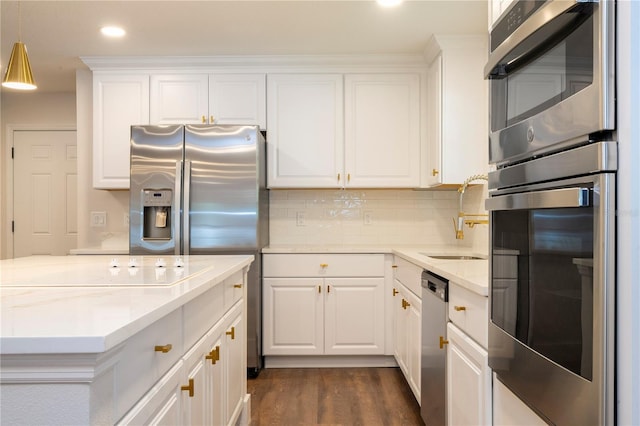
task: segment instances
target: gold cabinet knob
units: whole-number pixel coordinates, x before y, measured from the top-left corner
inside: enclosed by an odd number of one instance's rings
[[[226,332],[226,336],[227,335],[231,336],[231,339],[234,340],[235,338],[235,327],[231,327],[231,330]]]
[[[202,115],[201,119],[203,124],[206,124],[206,119],[205,115]]]
[[[156,352],[167,353],[172,349],[172,345],[171,344],[167,344],[165,345],[157,345],[154,347],[154,351]]]
[[[439,174],[439,170],[438,170],[434,168],[433,170],[432,168],[432,176],[435,176]]]
[[[393,288],[392,296],[393,294],[394,298],[399,292],[397,289]]]
[[[457,311],[466,311],[466,307],[464,306],[454,306],[454,310]]]
[[[327,268],[329,265],[326,263],[321,263],[320,266],[322,268]]]
[[[444,345],[448,344],[450,342],[447,340],[443,338],[445,337],[441,336],[440,337],[439,348],[442,349],[443,349]]]
[[[242,284],[235,284],[234,283],[233,288],[238,288],[238,289],[242,288]]]
[[[189,397],[193,397],[194,395],[194,379],[190,378],[188,384],[189,385],[184,385],[179,388],[183,391],[188,391],[189,393]]]
[[[216,346],[216,348],[211,351],[206,357],[205,355],[205,359],[210,360],[212,364],[216,364],[216,363],[220,358],[220,346]]]

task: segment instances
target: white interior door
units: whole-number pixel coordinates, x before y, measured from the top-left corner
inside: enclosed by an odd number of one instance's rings
[[[14,257],[21,257],[38,254],[51,255],[67,255],[71,249],[76,247],[77,235],[77,205],[76,132],[67,130],[53,131],[17,130],[13,132],[14,140],[14,177],[13,181],[14,205],[13,217],[14,223]]]

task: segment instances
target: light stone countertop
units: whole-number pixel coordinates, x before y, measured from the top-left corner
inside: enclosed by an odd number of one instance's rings
[[[474,252],[469,248],[445,246],[371,246],[367,245],[339,246],[322,246],[318,245],[308,246],[295,245],[291,246],[270,246],[262,250],[262,253],[285,253],[374,253],[393,254],[445,278],[454,283],[482,296],[488,296],[488,264],[487,255]],[[462,260],[436,259],[424,254],[452,255],[470,255],[484,258],[479,260]]]
[[[183,256],[181,265],[172,257],[163,258],[166,266],[156,266],[157,256],[136,256],[137,267],[128,267],[128,256],[35,256],[0,261],[0,354],[49,353],[99,353],[107,351],[252,263],[253,255],[224,256]]]

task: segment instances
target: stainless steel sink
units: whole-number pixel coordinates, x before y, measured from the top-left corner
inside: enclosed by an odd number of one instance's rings
[[[477,256],[469,255],[437,255],[426,253],[419,253],[419,254],[435,259],[458,260],[483,260],[486,258]]]

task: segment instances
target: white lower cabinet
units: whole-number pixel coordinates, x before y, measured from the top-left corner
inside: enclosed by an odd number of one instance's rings
[[[394,349],[394,356],[418,402],[420,403],[421,381],[421,323],[422,307],[420,294],[421,290],[421,280],[422,268],[396,256],[393,263],[394,281],[392,293],[393,303],[393,320],[395,336]]]
[[[129,412],[118,424],[123,425],[151,424],[218,425],[235,424],[241,413],[243,401],[243,383],[245,376],[242,336],[244,336],[244,325],[242,313],[242,303],[238,303],[230,312],[207,332],[182,358]]]
[[[491,376],[488,364],[488,352],[450,322],[447,328],[447,339],[449,343],[447,347],[447,417],[449,425],[491,425]]]
[[[447,421],[449,425],[492,425],[492,408],[491,371],[488,364],[487,338],[488,312],[488,297],[471,291],[451,281],[449,287],[449,315],[450,321],[447,326],[447,360],[446,364],[447,402]]]
[[[263,260],[263,354],[268,355],[383,355],[385,350],[384,315],[384,255],[336,254],[321,255],[311,254],[265,254]]]
[[[395,346],[394,354],[396,361],[400,367],[416,399],[420,402],[421,372],[421,318],[422,308],[420,299],[397,280],[395,280],[393,294],[395,299],[394,302]]]

